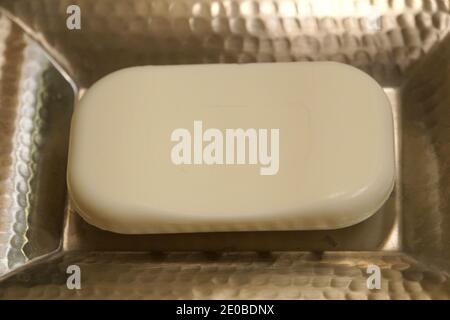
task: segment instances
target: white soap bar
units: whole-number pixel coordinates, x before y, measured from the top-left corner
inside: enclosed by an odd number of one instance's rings
[[[131,68],[113,73],[94,84],[77,105],[72,119],[68,171],[68,185],[71,202],[79,214],[88,222],[100,228],[124,234],[221,231],[334,229],[353,225],[369,217],[381,207],[391,193],[394,182],[394,141],[392,112],[387,97],[377,83],[363,72],[343,64],[325,62],[313,63],[289,63],[232,65],[156,66]]]

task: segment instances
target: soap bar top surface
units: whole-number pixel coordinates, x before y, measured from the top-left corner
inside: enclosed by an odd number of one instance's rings
[[[86,221],[100,228],[121,233],[149,233],[251,230],[301,230],[341,228],[360,222],[378,210],[389,196],[394,184],[394,138],[392,112],[385,93],[372,78],[355,68],[342,64],[326,62],[312,63],[287,63],[232,65],[155,66],[129,68],[110,74],[92,86],[77,105],[72,119],[68,171],[68,184],[70,199],[76,210]]]

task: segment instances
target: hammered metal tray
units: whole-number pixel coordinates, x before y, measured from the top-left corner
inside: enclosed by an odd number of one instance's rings
[[[319,1],[297,0],[203,0],[0,0],[0,299],[94,298],[295,299],[450,299],[450,35],[450,0],[327,0]],[[396,155],[396,187],[386,205],[371,218],[353,227],[328,231],[244,232],[128,236],[110,233],[86,224],[68,205],[65,179],[69,128],[74,103],[92,83],[108,73],[129,66],[144,65],[214,63],[252,63],[272,61],[315,61],[330,60],[351,64],[370,74],[382,85],[391,102],[395,123]],[[77,265],[81,271],[81,290],[67,288],[67,267]],[[79,5],[82,29],[68,29],[67,23],[69,5]],[[381,269],[381,289],[369,289],[367,268],[374,265]]]

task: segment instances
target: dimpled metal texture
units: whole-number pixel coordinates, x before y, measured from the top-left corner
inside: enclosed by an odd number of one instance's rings
[[[56,69],[52,66],[40,47],[26,36],[19,28],[2,15],[0,19],[1,58],[0,99],[0,257],[0,276],[18,266],[57,249],[61,242],[65,200],[65,163],[67,156],[67,139],[70,117],[73,101],[73,92]]]
[[[157,299],[179,298],[198,299],[450,299],[450,91],[450,2],[442,0],[325,0],[321,1],[293,0],[218,1],[170,0],[0,0],[0,187],[0,299],[92,299],[96,298]],[[395,124],[397,182],[394,192],[382,210],[366,221],[353,227],[328,232],[267,232],[124,236],[99,230],[85,223],[66,203],[65,176],[70,120],[75,98],[102,76],[127,66],[210,63],[244,63],[337,60],[359,68],[373,76],[384,89],[392,104]],[[68,5],[79,5],[81,12],[81,30],[69,30],[66,26]],[[69,265],[78,265],[81,271],[81,290],[69,290],[66,284]],[[373,264],[381,268],[381,289],[369,289],[367,268]]]

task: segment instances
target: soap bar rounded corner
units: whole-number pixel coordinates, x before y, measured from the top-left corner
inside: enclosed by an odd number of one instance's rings
[[[79,205],[81,203],[87,204],[87,207],[93,208],[96,202],[96,201],[88,196],[82,194],[83,187],[83,183],[79,183],[75,182],[72,178],[72,170],[70,156],[69,159],[66,176],[67,182],[68,200],[68,206],[72,212],[76,212],[83,220],[92,225],[100,229],[105,230],[112,231],[106,226],[104,226],[96,221],[96,210],[87,210]],[[88,211],[91,214],[87,214]]]
[[[380,194],[379,200],[375,206],[367,206],[369,209],[364,213],[362,213],[343,223],[327,229],[334,230],[341,229],[353,226],[363,222],[369,219],[379,211],[385,204],[391,196],[393,191],[395,187],[395,176],[393,175],[390,183],[385,184],[386,188],[383,188]]]
[[[221,65],[136,67],[119,70],[101,79],[88,90],[77,106],[83,105],[83,113],[76,107],[72,123],[69,156],[68,180],[70,197],[83,207],[92,209],[82,211],[77,204],[77,210],[86,221],[102,229],[124,234],[211,231],[291,230],[318,230],[345,228],[365,220],[374,214],[389,197],[395,183],[393,121],[392,112],[387,98],[381,87],[370,76],[351,66],[329,62],[308,62],[247,65]],[[380,134],[379,139],[367,137],[377,144],[378,155],[373,153],[382,166],[379,178],[384,175],[383,181],[376,182],[360,194],[367,196],[351,199],[348,194],[357,193],[358,181],[344,191],[349,214],[336,210],[334,218],[327,215],[308,216],[304,208],[309,207],[308,196],[314,197],[314,201],[326,200],[330,193],[321,195],[306,192],[296,195],[291,193],[286,202],[278,201],[268,193],[250,194],[247,201],[242,194],[250,190],[236,186],[242,193],[236,194],[225,185],[229,176],[238,177],[230,168],[231,174],[220,172],[218,176],[224,180],[215,182],[201,174],[199,193],[204,193],[203,198],[217,198],[214,188],[220,188],[224,198],[216,201],[204,201],[194,192],[192,186],[181,181],[186,177],[169,174],[164,164],[161,171],[150,167],[146,171],[138,159],[145,160],[154,159],[148,151],[156,145],[147,145],[141,132],[153,132],[141,118],[152,118],[163,115],[163,119],[147,124],[157,127],[171,119],[174,114],[170,109],[177,107],[177,115],[184,120],[196,121],[189,113],[189,105],[199,112],[195,103],[200,101],[209,110],[209,103],[215,100],[203,96],[206,88],[213,88],[220,97],[215,98],[226,107],[240,105],[239,97],[232,98],[226,93],[235,91],[242,92],[242,86],[250,84],[260,88],[249,90],[248,95],[243,97],[245,101],[267,104],[266,100],[273,99],[271,92],[282,102],[287,101],[286,95],[295,80],[309,88],[321,83],[317,78],[327,83],[328,74],[339,69],[345,77],[349,71],[356,78],[362,77],[368,79],[367,86],[359,80],[357,85],[378,100],[365,102],[377,110],[366,109],[380,122],[373,126],[372,131]],[[279,117],[276,109],[284,106],[275,106],[264,115],[268,120],[262,123],[270,123],[270,119],[281,119],[278,123],[290,123],[289,111]],[[321,98],[309,96],[310,92],[301,88],[291,92],[291,100],[304,95],[302,102],[309,99],[320,108]],[[282,207],[289,205],[298,211],[299,221],[304,221],[303,226],[285,217]],[[291,189],[298,184],[282,172],[283,178],[276,185]],[[242,182],[264,192],[258,185],[266,183],[261,176],[247,177],[257,182]],[[354,92],[339,92],[335,90],[334,94],[356,98],[356,103],[363,103],[361,96]],[[104,140],[111,139],[115,144],[115,148],[109,145],[102,149],[98,135],[99,131]],[[152,185],[146,193],[144,187],[165,179],[170,178],[162,184],[162,192]],[[220,119],[212,118],[211,123],[205,120],[206,126],[220,124]],[[343,113],[358,110],[353,106],[343,106]],[[305,178],[308,174],[295,169],[293,174]],[[334,84],[343,88],[352,88],[351,84]],[[86,194],[82,199],[75,199],[79,191]],[[256,70],[259,79],[252,78],[252,69]],[[359,207],[358,211],[351,212],[352,203]],[[185,107],[170,105],[177,100]],[[75,179],[69,178],[76,171],[80,176]],[[272,218],[268,219],[267,206],[271,209]],[[166,212],[170,218],[165,222],[162,212]],[[173,227],[173,218],[178,217],[177,227]],[[304,180],[307,185],[313,181],[309,176]],[[125,166],[130,171],[128,176],[123,174]],[[313,70],[316,66],[324,69],[317,73]],[[314,113],[312,106],[307,106],[308,112]],[[266,81],[261,80],[261,74],[267,75]],[[162,136],[167,137],[167,132],[161,129]],[[257,199],[261,204],[249,205]],[[110,107],[113,114],[104,114]],[[186,127],[192,125],[191,121],[185,121]],[[130,101],[129,105],[120,105],[125,101]],[[335,106],[329,106],[336,115]],[[331,165],[323,159],[325,167]],[[258,209],[261,214],[261,223],[258,217]],[[332,84],[326,83],[325,87],[331,88]],[[181,194],[180,190],[186,191],[188,195]],[[183,227],[183,220],[190,221]],[[97,196],[85,196],[91,192]],[[286,74],[288,79],[283,83],[283,79]],[[188,172],[197,169],[185,168]],[[260,90],[265,84],[267,90]],[[337,215],[347,215],[347,219]],[[276,75],[270,80],[271,73]],[[198,77],[191,76],[197,72]],[[231,83],[230,74],[234,77]]]

